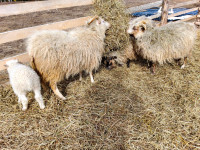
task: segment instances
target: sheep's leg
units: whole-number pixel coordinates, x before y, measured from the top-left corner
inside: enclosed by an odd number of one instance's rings
[[[187,62],[187,57],[184,57],[184,62],[182,66],[181,65],[181,69],[184,69]]]
[[[41,79],[41,85],[43,90],[45,91],[49,88],[48,87],[45,81]]]
[[[44,109],[45,107],[44,102],[42,97],[41,92],[39,89],[35,89],[37,90],[34,90],[35,96],[35,98],[39,105],[41,109]]]
[[[28,100],[25,95],[18,95],[19,98],[22,103],[23,108],[22,109],[23,111],[27,110],[28,106]]]
[[[54,93],[59,97],[64,100],[66,100],[66,99],[60,92],[57,87],[57,83],[53,82],[50,82],[50,86]]]
[[[151,61],[151,65],[150,69],[153,74],[155,74],[156,66],[156,64],[152,62]]]
[[[131,67],[130,66],[130,59],[127,59],[126,65],[127,63],[127,68]]]
[[[21,101],[20,97],[18,97],[18,98],[18,102],[20,105]]]
[[[177,65],[182,65],[180,63],[181,59],[175,59],[175,61]]]
[[[79,76],[79,81],[82,81],[82,71],[80,71]]]
[[[91,82],[94,83],[93,75],[92,74],[92,70],[89,74],[90,76]]]

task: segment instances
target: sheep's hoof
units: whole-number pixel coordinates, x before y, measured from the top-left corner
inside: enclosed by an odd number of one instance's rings
[[[184,63],[181,67],[181,69],[184,69],[185,67]]]
[[[28,109],[26,108],[22,108],[22,111],[26,111]]]
[[[66,100],[66,98],[64,97],[59,97],[63,100]]]
[[[45,107],[45,105],[40,106],[40,109],[44,109]]]

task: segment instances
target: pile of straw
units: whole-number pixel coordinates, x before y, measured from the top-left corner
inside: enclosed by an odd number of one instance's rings
[[[123,0],[94,0],[93,11],[92,10],[93,15],[101,16],[102,17],[111,24],[111,25],[110,29],[106,32],[106,37],[105,41],[106,45],[106,50],[107,52],[115,50],[124,50],[125,46],[126,47],[129,40],[129,37],[126,31],[128,27],[128,23],[130,19],[130,17],[128,13],[126,13],[126,8],[125,4]]]

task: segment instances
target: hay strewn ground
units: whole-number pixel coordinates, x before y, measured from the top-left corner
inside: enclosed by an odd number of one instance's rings
[[[200,43],[198,38],[198,43],[194,49],[194,54],[186,67],[183,71],[175,64],[160,66],[154,76],[150,72],[147,68],[145,63],[138,62],[132,63],[130,68],[125,68],[119,67],[110,71],[103,68],[101,68],[99,72],[95,74],[95,83],[91,84],[88,76],[81,82],[73,78],[70,82],[66,81],[58,86],[67,94],[67,100],[65,101],[58,99],[50,92],[44,93],[46,109],[40,110],[38,105],[33,98],[33,94],[29,93],[29,108],[26,112],[22,112],[17,102],[17,98],[9,86],[0,88],[0,149],[68,149],[101,149],[105,150],[109,149],[116,150],[122,149],[131,150],[147,150],[160,149],[167,150],[200,149],[200,68],[200,53],[199,49]]]
[[[200,98],[200,46],[199,37],[193,56],[184,70],[181,70],[180,67],[174,64],[161,66],[157,68],[155,76],[150,73],[145,62],[138,62],[132,63],[130,68],[124,68],[120,67],[109,71],[102,67],[95,75],[95,83],[91,84],[87,75],[81,83],[77,77],[61,83],[58,87],[66,94],[67,100],[65,101],[59,99],[50,91],[43,93],[46,106],[45,110],[40,110],[38,105],[34,99],[32,93],[28,93],[29,101],[29,109],[25,112],[21,112],[21,106],[17,104],[17,98],[14,94],[10,86],[0,86],[0,149],[5,150],[11,150],[15,149],[20,150],[41,150],[45,149],[58,150],[62,149],[71,150],[88,149],[94,150],[98,149],[107,150],[151,150],[155,149],[166,150],[200,149],[200,106],[199,102]],[[126,28],[129,16],[123,12],[125,6],[119,2],[122,0],[94,0],[97,2],[108,2],[101,5],[94,5],[94,13],[102,16],[112,24],[112,28],[107,34],[107,51],[123,49],[127,42]],[[0,74],[0,78],[6,78],[5,74]],[[103,6],[104,11],[100,10]]]

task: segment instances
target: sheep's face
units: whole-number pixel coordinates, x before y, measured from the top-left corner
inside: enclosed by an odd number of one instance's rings
[[[146,25],[145,22],[140,22],[136,24],[131,24],[129,25],[129,29],[127,30],[128,34],[135,37],[136,38],[137,38],[143,35],[146,29]]]
[[[106,22],[104,19],[100,18],[99,19],[97,23],[99,25],[104,26],[107,31],[108,27],[109,29],[111,25],[109,24],[111,23]]]
[[[96,26],[100,28],[101,28],[101,29],[106,31],[110,26],[110,23],[109,23],[105,21],[103,21],[105,20],[100,17],[95,17],[91,19],[87,22],[88,25],[92,27],[95,26],[96,28]]]
[[[5,65],[3,66],[8,67],[9,67],[19,62],[18,61],[17,59],[12,59],[14,60],[7,61]]]
[[[137,38],[141,36],[142,36],[147,29],[147,27],[152,27],[154,26],[154,22],[150,19],[146,17],[142,16],[142,17],[137,18],[130,21],[129,23],[129,27],[127,31],[127,33],[136,38]]]
[[[105,66],[106,68],[110,70],[111,69],[117,67],[117,63],[116,62],[117,56],[111,56],[109,57],[103,57],[102,62]]]

